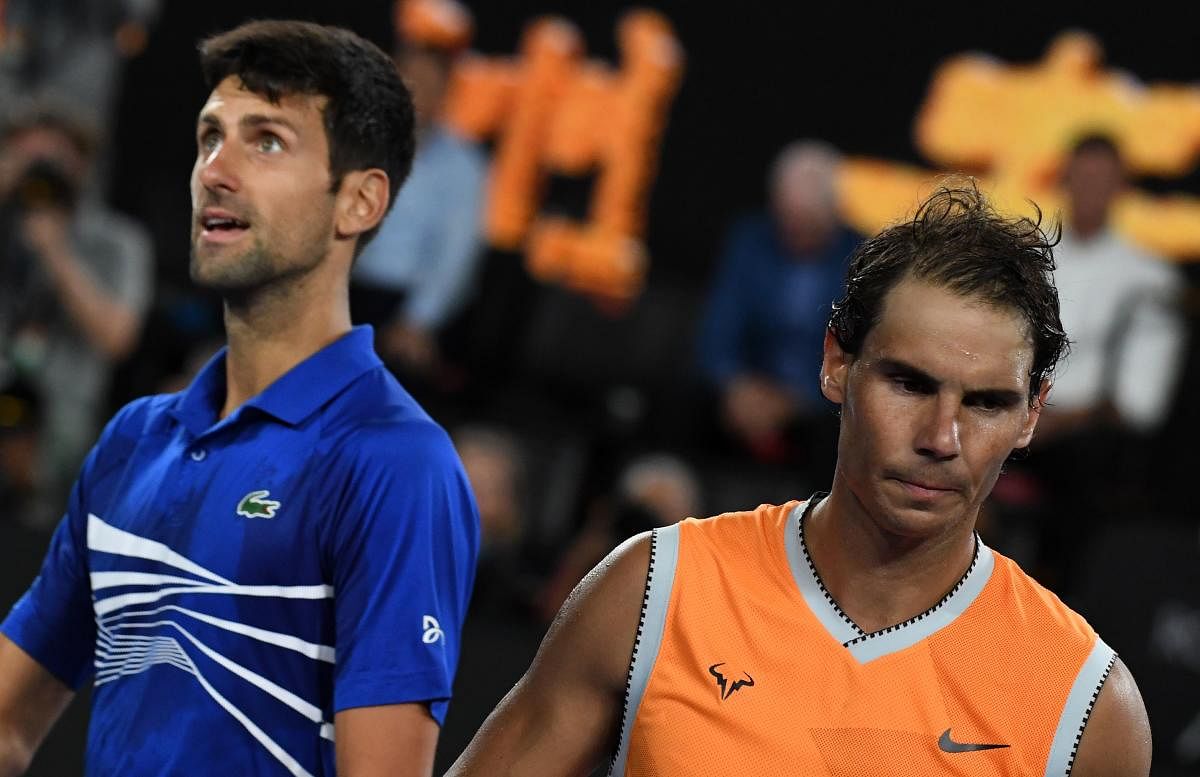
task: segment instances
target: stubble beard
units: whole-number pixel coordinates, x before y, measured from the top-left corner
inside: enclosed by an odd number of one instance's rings
[[[238,256],[221,261],[210,261],[206,264],[198,255],[197,242],[193,240],[189,270],[192,281],[200,287],[217,293],[230,307],[246,307],[262,297],[284,295],[289,287],[321,265],[324,260],[331,228],[313,231],[322,233],[306,235],[299,240],[297,248],[290,260],[277,250],[273,250],[260,236],[254,236],[253,245]]]

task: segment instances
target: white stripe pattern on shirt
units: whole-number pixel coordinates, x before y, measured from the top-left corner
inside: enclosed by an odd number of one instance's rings
[[[87,547],[93,552],[160,563],[194,577],[129,570],[96,571],[90,575],[97,626],[95,662],[97,687],[161,666],[172,667],[192,675],[204,691],[293,775],[311,774],[241,709],[219,692],[201,672],[189,647],[235,677],[262,691],[317,726],[320,737],[333,741],[334,729],[318,705],[302,698],[210,646],[183,624],[192,621],[329,664],[336,662],[334,648],[280,632],[233,621],[174,604],[166,604],[150,609],[130,609],[174,596],[198,594],[302,600],[332,599],[335,593],[330,585],[241,585],[215,573],[160,542],[149,540],[108,524],[94,514],[88,514]],[[183,638],[183,642],[173,636],[130,633],[147,629],[171,629]],[[146,590],[129,592],[130,587]]]

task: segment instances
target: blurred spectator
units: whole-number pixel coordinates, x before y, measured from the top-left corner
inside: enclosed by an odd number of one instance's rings
[[[523,462],[518,443],[509,435],[501,430],[479,426],[465,426],[455,431],[453,435],[455,445],[475,494],[480,516],[482,541],[481,557],[509,553],[521,540],[524,526],[522,490]]]
[[[820,392],[817,379],[830,303],[841,295],[848,258],[861,239],[840,221],[836,211],[835,176],[840,156],[829,144],[809,140],[790,144],[776,158],[769,176],[770,212],[751,216],[736,223],[730,232],[711,293],[700,336],[701,371],[720,396],[723,426],[760,459],[780,460],[796,448],[820,449],[820,442],[807,440],[810,424],[837,427]]]
[[[37,473],[46,519],[56,518],[75,472],[96,434],[112,365],[134,349],[152,290],[152,254],[148,237],[137,224],[78,197],[95,150],[95,135],[69,113],[40,102],[10,116],[0,130],[0,372],[27,381],[40,393],[45,419]]]
[[[107,133],[112,122],[120,77],[121,59],[135,56],[145,47],[149,28],[158,13],[161,0],[6,0],[0,7],[5,35],[0,42],[0,106],[9,106],[23,99],[51,96],[67,101],[102,133]]]
[[[476,592],[471,608],[509,610],[514,606],[522,606],[526,598],[519,555],[525,531],[527,509],[524,494],[525,462],[520,445],[512,435],[498,428],[468,425],[455,429],[453,440],[475,496],[480,519],[481,541],[477,572]]]
[[[685,518],[704,514],[699,480],[690,466],[678,457],[660,453],[642,456],[629,463],[619,477],[614,494],[593,504],[585,524],[538,596],[537,609],[544,621],[552,618],[575,585],[616,546],[633,535],[659,527],[673,524]]]
[[[1055,279],[1061,298],[1063,324],[1073,344],[1069,358],[1055,376],[1051,407],[1041,415],[1037,437],[1044,444],[1103,424],[1114,424],[1136,432],[1149,432],[1165,420],[1182,364],[1185,329],[1178,307],[1185,281],[1176,267],[1125,242],[1110,226],[1111,206],[1126,184],[1119,152],[1111,139],[1094,134],[1079,141],[1070,155],[1063,177],[1068,213],[1061,241],[1054,251],[1056,263]]]
[[[688,517],[697,516],[704,512],[701,503],[701,491],[697,476],[686,462],[674,456],[660,453],[642,456],[631,462],[621,474],[617,488],[618,499],[613,528],[617,544],[633,535],[652,528],[670,525]]]
[[[436,335],[466,300],[482,252],[481,219],[486,168],[484,153],[440,122],[439,116],[455,61],[462,47],[469,40],[471,20],[469,13],[454,0],[408,3],[405,11],[417,22],[399,42],[395,57],[400,73],[412,92],[417,116],[417,150],[412,171],[378,234],[358,258],[353,277],[351,307],[356,321],[377,326],[377,347],[383,357],[408,372],[426,375],[439,361]]]
[[[0,503],[3,507],[0,521],[19,520],[28,524],[30,511],[35,508],[36,484],[35,463],[38,458],[38,446],[41,428],[41,410],[37,392],[19,380],[15,380],[6,385],[0,385]]]
[[[1062,240],[1054,250],[1062,321],[1072,349],[1056,373],[1049,406],[1042,414],[1028,460],[1018,464],[1000,489],[1000,497],[1017,491],[1025,477],[1032,473],[1035,499],[1040,499],[1037,548],[1039,574],[1046,583],[1069,595],[1074,584],[1073,570],[1080,538],[1090,536],[1101,522],[1135,506],[1143,506],[1147,495],[1144,466],[1150,459],[1149,437],[1166,419],[1182,366],[1185,327],[1178,304],[1185,284],[1177,268],[1126,243],[1109,225],[1113,207],[1126,182],[1119,151],[1110,138],[1090,134],[1076,143],[1064,167],[1063,186],[1067,202]]]

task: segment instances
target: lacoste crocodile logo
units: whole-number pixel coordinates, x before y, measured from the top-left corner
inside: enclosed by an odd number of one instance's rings
[[[249,518],[265,518],[270,519],[275,517],[282,504],[278,501],[267,499],[271,493],[266,490],[257,490],[249,493],[241,499],[236,509],[236,514]]]

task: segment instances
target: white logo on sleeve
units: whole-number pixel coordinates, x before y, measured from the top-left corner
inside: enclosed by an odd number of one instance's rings
[[[430,615],[424,615],[422,627],[424,631],[422,639],[423,643],[428,644],[432,644],[440,640],[444,640],[444,634],[437,619]]]

